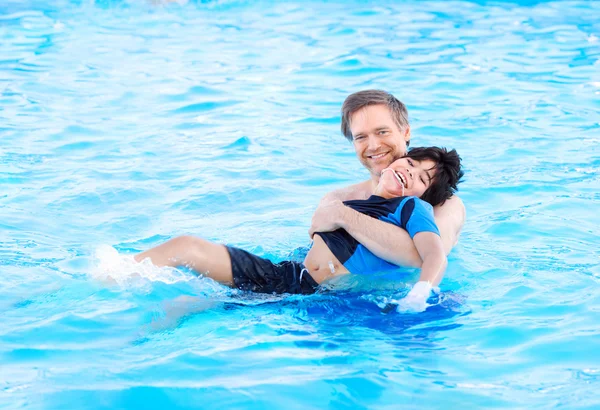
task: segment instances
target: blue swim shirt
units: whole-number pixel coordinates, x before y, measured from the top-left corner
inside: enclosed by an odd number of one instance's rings
[[[416,197],[399,197],[388,199],[373,195],[366,200],[360,200],[344,201],[345,205],[359,212],[385,222],[398,226],[407,231],[412,239],[418,232],[432,232],[439,235],[439,231],[435,223],[432,205]],[[322,238],[328,247],[344,267],[353,274],[367,274],[395,270],[399,267],[376,256],[343,229],[339,229],[331,232],[316,232]]]

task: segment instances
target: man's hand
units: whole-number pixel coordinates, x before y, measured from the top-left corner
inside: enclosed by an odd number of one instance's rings
[[[345,211],[348,209],[340,199],[328,199],[326,198],[321,201],[312,218],[311,226],[309,232],[310,237],[312,238],[315,232],[328,232],[333,231],[341,227],[341,221],[343,220]]]

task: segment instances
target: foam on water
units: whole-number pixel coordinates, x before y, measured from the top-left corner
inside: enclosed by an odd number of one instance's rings
[[[108,245],[100,245],[95,251],[89,274],[95,279],[107,284],[114,284],[125,288],[128,287],[141,285],[147,281],[154,282],[161,282],[167,284],[174,284],[180,282],[186,282],[195,278],[193,275],[171,267],[155,267],[149,258],[139,262],[135,261],[133,255],[121,254],[113,247]]]

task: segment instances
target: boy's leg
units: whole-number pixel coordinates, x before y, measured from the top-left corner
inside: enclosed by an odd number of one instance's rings
[[[180,236],[139,254],[135,256],[135,260],[139,262],[149,257],[153,264],[158,267],[167,266],[175,267],[180,266],[185,266],[194,270],[201,275],[209,277],[221,283],[229,286],[233,286],[233,280],[230,255],[225,246],[207,241],[203,239],[191,236]]]

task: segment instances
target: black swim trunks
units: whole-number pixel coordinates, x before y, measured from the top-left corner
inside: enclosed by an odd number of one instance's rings
[[[286,261],[276,264],[266,259],[254,255],[246,251],[234,247],[226,246],[231,259],[233,280],[236,287],[243,290],[261,293],[281,293],[304,294],[311,294],[315,292],[318,284],[311,276],[302,263],[289,261]]]

